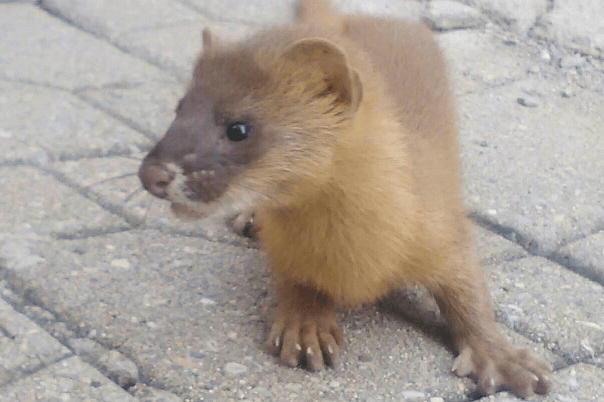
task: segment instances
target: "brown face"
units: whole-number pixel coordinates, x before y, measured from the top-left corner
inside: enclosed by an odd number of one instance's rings
[[[362,98],[357,73],[349,69],[345,57],[337,47],[326,41],[310,39],[299,40],[290,32],[285,31],[258,38],[244,46],[211,47],[211,41],[204,37],[204,53],[195,68],[192,85],[177,107],[175,119],[164,137],[146,157],[138,173],[143,185],[153,195],[171,201],[176,213],[193,208],[193,215],[204,216],[219,205],[232,204],[238,209],[253,207],[260,200],[270,200],[283,206],[291,199],[309,194],[309,189],[316,188],[331,160],[333,148]],[[266,38],[278,38],[275,44]],[[286,40],[282,34],[293,36]],[[303,183],[311,186],[298,186]]]
[[[181,100],[176,110],[176,117],[165,135],[144,159],[139,171],[139,176],[145,189],[155,196],[171,201],[177,214],[186,205],[197,203],[209,204],[217,200],[223,195],[240,171],[254,163],[262,154],[263,133],[262,120],[254,109],[253,97],[266,78],[244,54],[238,56],[227,55],[202,58],[196,68],[194,80],[188,92]]]

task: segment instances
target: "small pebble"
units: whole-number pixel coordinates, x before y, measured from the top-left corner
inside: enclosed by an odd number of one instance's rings
[[[243,373],[247,371],[247,367],[246,366],[239,363],[234,362],[230,362],[225,365],[223,372],[228,377],[234,377],[242,375]]]
[[[331,381],[330,381],[328,385],[332,388],[336,388],[340,386],[340,383],[338,381],[334,380],[333,380]]]
[[[130,269],[130,262],[126,259],[115,259],[110,262],[110,265],[114,267],[123,269],[127,270]]]
[[[406,391],[402,391],[400,394],[403,400],[410,400],[421,399],[425,398],[425,393],[418,391],[412,390],[408,390]]]
[[[539,103],[536,98],[531,97],[527,96],[522,96],[524,97],[519,97],[518,96],[517,101],[520,105],[531,108],[539,107]]]
[[[206,298],[202,298],[201,300],[201,304],[204,305],[215,305],[216,303],[216,302],[210,299]]]

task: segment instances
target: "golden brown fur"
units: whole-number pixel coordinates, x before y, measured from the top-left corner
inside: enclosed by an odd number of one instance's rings
[[[241,44],[221,44],[207,30],[204,34],[204,51],[196,67],[191,88],[180,104],[174,124],[141,166],[143,185],[157,196],[170,199],[177,208],[203,201],[203,213],[216,208],[231,211],[254,211],[260,238],[272,266],[279,300],[268,342],[286,365],[296,366],[303,361],[312,370],[337,362],[343,338],[335,319],[335,305],[354,305],[374,301],[403,284],[420,284],[432,291],[449,323],[459,354],[453,367],[456,374],[476,377],[479,392],[489,394],[506,387],[521,396],[548,391],[547,366],[529,352],[517,351],[498,333],[462,200],[455,111],[442,56],[429,30],[419,24],[359,17],[340,17],[325,1],[301,1],[297,26],[271,29]],[[250,136],[238,141],[224,139],[233,122],[249,124]]]

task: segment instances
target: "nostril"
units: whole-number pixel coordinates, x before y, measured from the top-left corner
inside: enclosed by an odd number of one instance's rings
[[[161,198],[168,198],[168,193],[167,191],[175,176],[175,173],[163,165],[161,164],[147,163],[143,163],[139,171],[139,177],[145,189],[155,196]]]

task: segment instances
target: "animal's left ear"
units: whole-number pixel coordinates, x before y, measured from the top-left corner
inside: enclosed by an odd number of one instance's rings
[[[318,96],[336,95],[336,101],[348,105],[353,111],[357,109],[362,99],[362,85],[358,73],[349,65],[345,53],[335,44],[327,40],[318,38],[299,40],[288,47],[282,55],[288,66],[288,71],[306,82],[306,86],[317,92]]]

